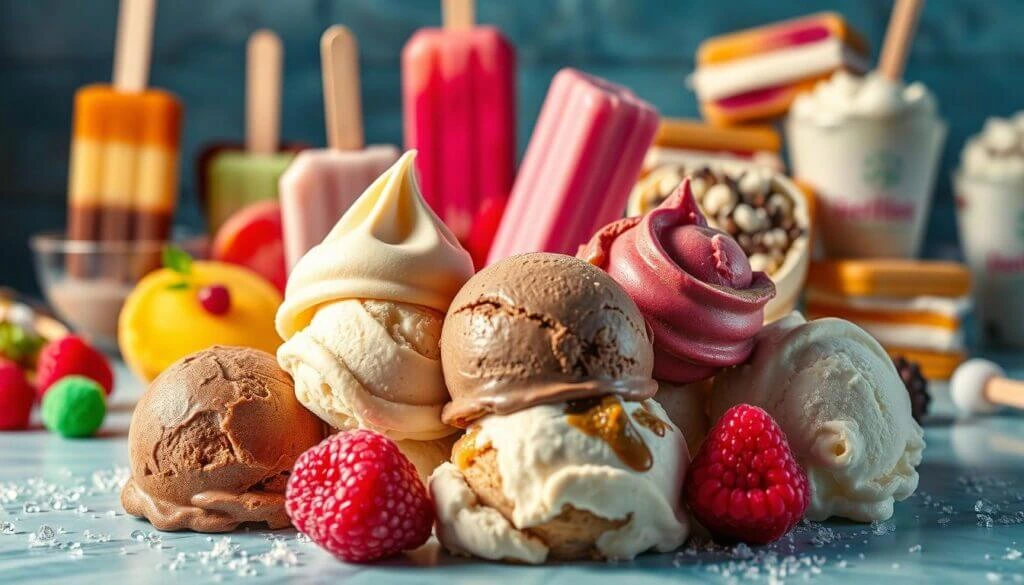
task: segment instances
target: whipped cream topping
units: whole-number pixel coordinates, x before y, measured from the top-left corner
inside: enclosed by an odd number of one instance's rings
[[[856,118],[883,118],[914,115],[937,116],[937,105],[934,97],[924,85],[918,82],[905,85],[894,82],[876,73],[859,76],[840,70],[830,78],[817,84],[812,92],[802,94],[795,100],[790,113],[792,117],[811,121],[823,126],[835,126]]]
[[[961,173],[971,177],[979,177],[994,180],[1024,180],[1024,110],[1008,119],[994,117],[988,119],[980,133],[968,141],[962,153]]]
[[[317,309],[324,304],[345,299],[373,299],[420,305],[444,312],[459,289],[473,274],[473,261],[451,232],[424,201],[418,186],[413,165],[416,154],[414,150],[405,153],[391,168],[374,181],[341,218],[324,240],[302,257],[289,276],[285,297],[276,317],[277,332],[286,340],[309,323]]]

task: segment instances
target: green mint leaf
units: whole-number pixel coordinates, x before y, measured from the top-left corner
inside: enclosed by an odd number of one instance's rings
[[[163,266],[173,271],[183,275],[189,275],[191,272],[192,260],[191,256],[180,248],[173,246],[165,246],[162,252],[162,260]]]
[[[171,291],[182,290],[186,290],[189,288],[189,284],[184,281],[180,281],[167,286],[167,290],[173,290]]]

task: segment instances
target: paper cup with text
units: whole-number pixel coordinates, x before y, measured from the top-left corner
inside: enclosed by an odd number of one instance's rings
[[[911,258],[919,255],[947,128],[943,121],[933,116],[918,114],[902,117],[852,118],[829,125],[823,125],[813,120],[791,116],[787,121],[787,136],[794,177],[814,188],[817,199],[817,226],[827,257],[864,258],[878,257]]]
[[[972,285],[975,302],[975,315],[986,343],[1024,348],[1024,178],[1000,180],[982,177],[973,177],[958,173],[954,177],[959,235],[965,258],[973,277]]]

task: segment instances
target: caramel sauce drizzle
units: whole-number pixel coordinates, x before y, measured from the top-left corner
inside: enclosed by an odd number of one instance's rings
[[[453,446],[452,455],[452,461],[458,468],[463,470],[469,467],[479,453],[479,450],[476,445],[476,439],[481,427],[477,425],[473,425],[467,432],[467,433],[458,439]]]
[[[606,397],[569,401],[565,409],[568,424],[589,436],[599,438],[608,444],[624,464],[636,471],[641,472],[649,470],[653,464],[653,457],[636,427],[618,399],[610,395]]]
[[[659,418],[648,409],[647,403],[642,403],[643,408],[634,412],[632,416],[636,423],[646,428],[659,437],[664,437],[668,429],[669,424]]]

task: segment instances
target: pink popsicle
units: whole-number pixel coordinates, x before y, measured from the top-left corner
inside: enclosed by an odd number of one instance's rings
[[[417,168],[424,198],[461,241],[467,241],[474,219],[485,203],[492,199],[506,200],[513,182],[515,147],[515,50],[497,28],[473,25],[472,0],[444,2],[445,27],[420,29],[410,39],[402,51],[402,81],[405,149],[418,149]]]
[[[302,151],[281,177],[279,185],[285,250],[289,270],[313,246],[320,243],[341,216],[372,182],[397,160],[399,153],[396,147],[388,145],[365,146],[362,125],[357,46],[354,36],[344,26],[333,26],[323,33],[321,44],[325,107],[329,148]]]
[[[388,145],[373,145],[357,151],[345,151],[326,149],[307,150],[300,153],[281,177],[280,187],[285,248],[289,269],[312,247],[320,243],[341,216],[372,182],[397,160],[399,153],[396,147]]]
[[[488,264],[518,253],[541,251],[572,254],[602,226],[622,216],[632,187],[640,174],[643,158],[654,137],[659,121],[657,111],[626,88],[567,67],[557,73],[553,79],[488,258]]]

